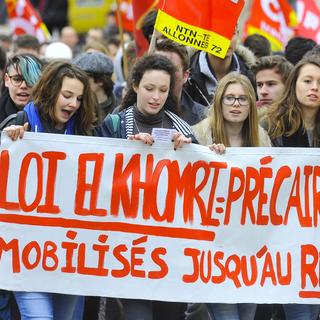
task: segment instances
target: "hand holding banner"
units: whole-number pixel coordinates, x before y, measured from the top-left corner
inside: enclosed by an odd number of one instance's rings
[[[6,137],[1,140],[0,161],[0,275],[0,288],[21,291],[38,291],[127,298],[173,301],[234,303],[238,302],[275,303],[319,303],[320,260],[319,256],[320,192],[319,148],[228,148],[225,155],[217,155],[204,146],[188,145],[174,152],[171,144],[155,142],[151,147],[138,141],[27,132],[23,139],[13,142]]]

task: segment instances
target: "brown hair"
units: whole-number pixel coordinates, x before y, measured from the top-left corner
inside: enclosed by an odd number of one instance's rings
[[[75,131],[77,134],[92,135],[92,131],[97,121],[97,116],[96,112],[97,108],[97,102],[93,92],[90,88],[88,77],[85,72],[70,62],[58,60],[60,61],[53,61],[46,66],[37,84],[34,86],[32,94],[32,100],[37,107],[41,118],[49,123],[56,123],[55,112],[55,106],[61,90],[63,79],[66,77],[79,80],[83,84],[85,89],[83,93],[83,97],[79,108],[74,116],[75,118]]]
[[[301,126],[303,126],[302,104],[298,100],[296,94],[296,84],[302,67],[309,64],[315,65],[320,68],[320,57],[314,54],[303,58],[299,63],[295,65],[288,78],[284,93],[281,99],[273,104],[267,114],[265,119],[266,121],[268,134],[272,140],[282,136],[290,136],[297,132]],[[320,129],[320,111],[318,111],[316,115],[314,132],[313,136],[314,138],[313,146],[318,146],[318,142]]]
[[[287,80],[292,69],[293,69],[293,65],[284,57],[279,55],[274,55],[270,56],[265,56],[258,59],[255,64],[251,68],[255,75],[260,71],[268,69],[274,69],[276,73],[278,73],[281,77],[283,83],[286,83]]]
[[[153,70],[158,70],[166,72],[170,77],[170,85],[168,97],[163,107],[173,112],[176,112],[177,105],[176,98],[173,93],[173,91],[175,80],[175,67],[169,59],[164,56],[157,54],[146,54],[146,55],[138,59],[132,69],[131,72],[128,83],[128,90],[121,103],[121,110],[129,107],[135,104],[137,100],[137,94],[134,89],[135,86],[138,87],[143,76],[145,72]]]
[[[180,57],[183,69],[184,72],[188,70],[190,61],[189,57],[188,52],[185,46],[181,45],[180,44],[169,39],[158,39],[156,43],[156,51],[173,52],[177,54]]]

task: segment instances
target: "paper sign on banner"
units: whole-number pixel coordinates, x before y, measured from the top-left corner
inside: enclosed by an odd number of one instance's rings
[[[217,56],[223,59],[230,45],[230,41],[234,33],[237,22],[244,4],[244,0],[203,0],[200,6],[206,10],[199,9],[199,1],[195,0],[165,0],[162,7],[158,12],[157,19],[155,25],[155,29],[160,32],[168,38],[187,46],[190,46]]]
[[[171,143],[156,143],[148,147],[140,141],[34,133],[27,132],[23,138],[13,143],[8,137],[2,137],[0,153],[0,275],[0,288],[15,291],[53,292],[86,295],[171,301],[235,303],[239,302],[274,303],[318,303],[320,295],[320,240],[319,236],[320,214],[320,148],[228,148],[225,155],[218,155],[203,146],[189,144],[175,152]]]
[[[154,140],[154,141],[171,142],[175,133],[177,133],[178,132],[174,129],[158,128],[153,128],[152,130],[152,134],[151,134]]]

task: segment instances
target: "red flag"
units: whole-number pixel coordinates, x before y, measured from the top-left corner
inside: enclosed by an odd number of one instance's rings
[[[43,42],[49,39],[50,35],[46,27],[41,18],[28,0],[6,0],[9,22],[11,31],[14,36],[17,36],[23,34],[28,34],[36,36],[38,38],[39,42]]]
[[[141,30],[141,29],[144,19],[151,10],[154,10],[159,8],[162,3],[163,0],[143,0],[145,1],[137,0],[132,0],[133,9],[134,25],[134,31],[135,39],[137,47],[137,52],[138,56],[140,56],[144,54],[148,49],[149,45],[148,41],[146,40]]]
[[[224,58],[230,44],[230,40],[233,36],[238,18],[244,5],[244,0],[202,0],[200,5],[199,0],[166,0],[158,14],[155,28],[169,38],[185,45],[194,47],[201,50],[206,51],[219,57]]]
[[[251,13],[245,26],[245,35],[249,35],[257,33],[262,35],[269,39],[271,43],[273,51],[282,51],[288,41],[294,33],[294,28],[296,24],[296,15],[287,0],[254,0],[251,7]]]
[[[298,25],[296,29],[296,34],[303,37],[310,38],[320,44],[320,11],[316,4],[313,0],[298,0],[296,6],[297,4]]]
[[[120,13],[122,25],[124,31],[133,32],[134,28],[133,16],[132,1],[133,0],[118,0]],[[117,19],[117,25],[118,23],[118,16]]]

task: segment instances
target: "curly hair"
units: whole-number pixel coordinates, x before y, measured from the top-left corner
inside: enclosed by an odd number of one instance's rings
[[[157,54],[147,54],[138,60],[133,67],[130,74],[128,84],[128,90],[122,101],[120,109],[124,109],[129,107],[135,104],[137,100],[137,94],[134,90],[134,87],[138,87],[142,78],[146,71],[155,70],[163,71],[167,73],[170,77],[170,85],[168,97],[165,103],[164,108],[176,113],[177,111],[177,101],[173,90],[175,82],[175,74],[176,68],[169,59],[164,56]]]

